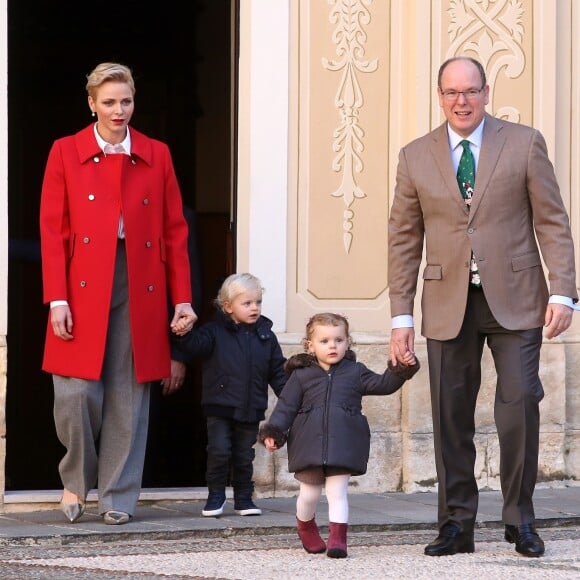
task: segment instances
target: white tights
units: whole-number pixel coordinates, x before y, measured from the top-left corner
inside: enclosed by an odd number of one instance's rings
[[[349,510],[348,499],[348,486],[350,475],[347,474],[343,475],[336,475],[327,477],[325,481],[325,490],[328,503],[329,515],[329,521],[335,523],[348,523]],[[297,518],[302,521],[308,521],[313,519],[315,515],[317,505],[322,492],[323,485],[318,485],[308,484],[301,482],[300,489],[296,504],[297,512]]]

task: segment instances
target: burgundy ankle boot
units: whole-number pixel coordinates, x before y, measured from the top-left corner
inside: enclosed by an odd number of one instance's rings
[[[327,556],[333,558],[343,558],[347,557],[347,535],[348,523],[336,523],[330,522],[329,527],[330,533],[327,546]]]
[[[302,521],[297,518],[297,528],[299,537],[305,550],[310,553],[323,553],[326,549],[326,545],[319,534],[319,530],[314,518],[308,521]]]

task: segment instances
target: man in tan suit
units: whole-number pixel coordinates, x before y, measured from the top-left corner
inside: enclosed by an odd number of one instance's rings
[[[389,224],[389,286],[393,323],[389,355],[393,362],[402,362],[406,352],[414,350],[413,305],[425,241],[426,265],[423,271],[422,332],[427,341],[438,489],[438,537],[424,549],[426,555],[437,556],[474,551],[473,531],[478,505],[478,489],[475,479],[474,412],[481,379],[481,358],[485,341],[492,352],[497,374],[495,417],[501,451],[500,468],[505,536],[523,556],[538,557],[544,553],[544,543],[535,530],[532,498],[537,476],[539,437],[539,403],[544,394],[538,372],[543,325],[548,340],[569,328],[577,296],[573,244],[567,216],[542,134],[532,128],[494,118],[484,112],[490,94],[482,65],[473,59],[458,56],[443,63],[438,76],[438,97],[447,121],[432,132],[408,144],[400,152],[395,193]],[[549,272],[550,288],[546,284],[541,255]]]

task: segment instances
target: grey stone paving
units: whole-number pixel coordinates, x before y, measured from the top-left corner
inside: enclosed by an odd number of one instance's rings
[[[121,537],[128,540],[146,537],[153,539],[175,539],[192,536],[224,536],[246,533],[258,535],[293,532],[295,527],[295,497],[257,499],[256,503],[263,509],[263,515],[258,517],[241,517],[234,513],[232,500],[227,502],[223,517],[206,519],[200,515],[204,501],[169,501],[143,502],[138,506],[136,517],[127,524],[120,526],[106,526],[91,503],[81,519],[74,524],[67,523],[59,509],[32,512],[0,514],[0,544],[39,541],[58,543],[74,543],[80,541],[99,541],[108,542]],[[350,527],[357,531],[373,530],[436,529],[437,494],[430,492],[420,493],[350,494]],[[534,497],[538,526],[547,526],[553,523],[570,524],[580,521],[580,484],[537,489]],[[480,495],[477,523],[481,526],[501,526],[501,493],[496,491],[482,491]],[[322,497],[317,516],[318,523],[324,527],[328,523],[327,504]]]
[[[255,580],[290,579],[391,579],[408,580],[466,578],[491,580],[511,578],[534,579],[580,579],[580,484],[537,489],[535,497],[537,524],[546,543],[546,555],[538,560],[519,556],[504,539],[501,518],[501,493],[481,492],[477,525],[475,554],[432,559],[423,555],[423,547],[436,536],[436,493],[400,494],[351,494],[350,501],[349,558],[335,561],[323,555],[309,555],[301,547],[295,531],[295,498],[257,499],[264,515],[257,517],[241,517],[235,514],[230,501],[221,518],[203,518],[200,513],[204,501],[144,502],[139,505],[135,519],[123,526],[106,526],[91,505],[79,523],[68,524],[58,509],[34,512],[0,514],[0,577],[12,580],[40,579],[53,580],[99,579],[116,580],[131,578]],[[317,516],[323,535],[327,534],[327,505],[322,501]]]
[[[92,578],[114,580],[125,578],[214,578],[250,580],[325,578],[343,579],[362,578],[386,579],[461,578],[484,579],[526,578],[567,579],[580,577],[580,527],[541,528],[547,547],[546,555],[539,560],[520,557],[504,539],[500,528],[481,528],[476,531],[476,554],[431,559],[422,554],[424,545],[433,538],[432,532],[421,530],[374,532],[356,532],[349,534],[349,557],[345,560],[333,560],[321,555],[309,555],[301,549],[296,534],[282,534],[262,536],[242,535],[225,538],[209,538],[193,537],[188,540],[155,540],[78,543],[70,546],[3,546],[0,561],[2,578],[23,579],[32,578],[63,579]]]

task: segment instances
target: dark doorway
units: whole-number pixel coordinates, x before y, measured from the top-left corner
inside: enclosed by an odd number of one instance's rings
[[[40,370],[48,308],[43,305],[38,225],[40,191],[47,154],[54,139],[76,132],[91,122],[85,91],[86,74],[101,61],[117,61],[132,67],[136,82],[136,109],[131,125],[149,135],[167,142],[171,150],[185,205],[194,211],[199,253],[201,303],[195,305],[202,322],[212,315],[211,301],[224,277],[233,271],[230,205],[232,174],[232,110],[234,99],[232,46],[236,45],[235,0],[191,0],[187,2],[160,2],[129,0],[106,7],[72,0],[38,0],[32,4],[16,0],[8,0],[9,239],[7,434],[6,490],[61,489],[57,468],[63,451],[54,431],[52,378]],[[200,372],[196,365],[189,370],[185,387],[173,397],[162,397],[158,385],[153,386],[149,440],[143,487],[204,486],[205,426],[200,407]]]

